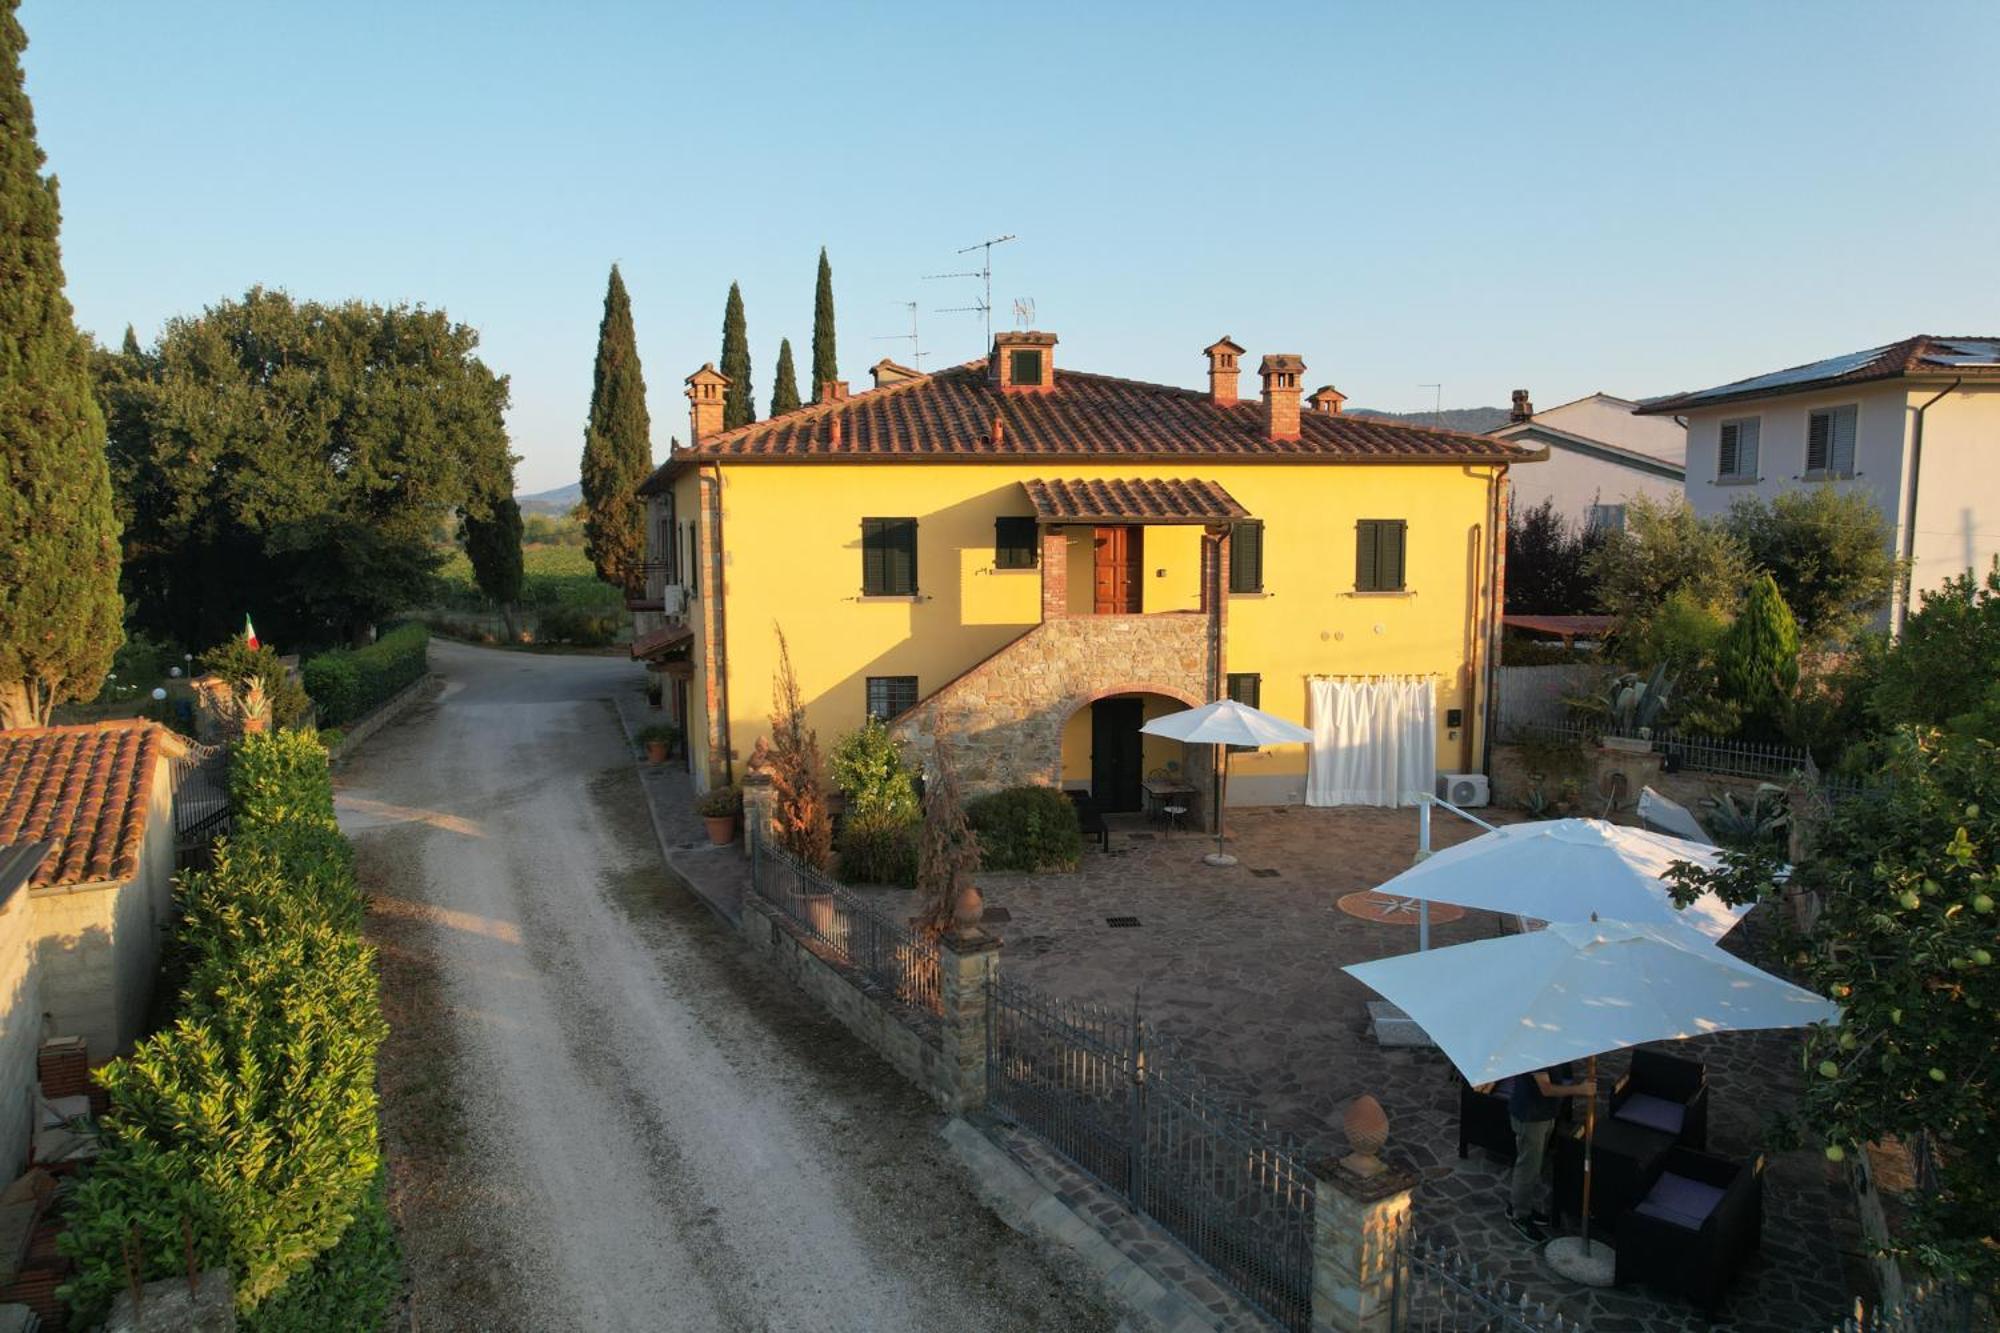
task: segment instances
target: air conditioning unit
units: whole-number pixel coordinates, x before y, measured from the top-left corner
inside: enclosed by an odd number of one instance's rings
[[[1490,803],[1490,787],[1487,775],[1479,773],[1452,773],[1438,775],[1435,793],[1438,799],[1459,807],[1482,807]]]
[[[682,585],[669,585],[663,589],[662,602],[662,610],[665,616],[671,619],[677,619],[685,615],[687,602],[687,589]]]

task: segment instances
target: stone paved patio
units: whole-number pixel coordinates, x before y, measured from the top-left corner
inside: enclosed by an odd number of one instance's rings
[[[1337,970],[1341,965],[1416,949],[1415,927],[1362,921],[1333,906],[1340,895],[1379,884],[1411,862],[1418,820],[1413,810],[1253,810],[1231,816],[1236,868],[1210,868],[1199,859],[1211,843],[1191,834],[1162,835],[1137,824],[1113,834],[1109,856],[1090,848],[1074,875],[982,875],[988,906],[1005,909],[1003,971],[1055,995],[1125,1007],[1137,999],[1149,1023],[1171,1036],[1216,1089],[1300,1140],[1309,1156],[1346,1151],[1339,1120],[1347,1101],[1366,1091],[1379,1097],[1391,1121],[1390,1154],[1422,1175],[1415,1202],[1420,1229],[1450,1238],[1497,1277],[1528,1286],[1536,1298],[1603,1333],[1651,1333],[1711,1326],[1687,1306],[1642,1290],[1591,1292],[1557,1279],[1502,1217],[1505,1170],[1478,1152],[1458,1160],[1456,1084],[1448,1063],[1436,1051],[1382,1050],[1371,1038],[1363,1005],[1375,995]],[[1868,1281],[1847,1188],[1817,1152],[1771,1154],[1762,1253],[1750,1260],[1724,1306],[1726,1327],[1787,1333],[1831,1327]],[[1726,1034],[1681,1044],[1708,1064],[1711,1082],[1711,1151],[1744,1158],[1761,1149],[1765,1124],[1795,1097],[1801,1074],[1796,1041],[1785,1034]],[[1462,920],[1432,929],[1434,946],[1498,934],[1495,915],[1472,911]],[[1453,817],[1439,815],[1433,841],[1442,848],[1479,832]],[[1625,1061],[1600,1060],[1600,1084],[1608,1091]],[[1138,928],[1108,928],[1108,916],[1137,916]],[[1736,935],[1754,936],[1755,916]]]

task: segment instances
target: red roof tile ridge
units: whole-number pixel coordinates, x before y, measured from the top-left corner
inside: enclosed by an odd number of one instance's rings
[[[720,446],[735,443],[753,436],[756,432],[777,427],[787,428],[821,420],[851,408],[874,404],[915,390],[943,376],[977,367],[983,372],[986,365],[986,357],[969,362],[921,373],[918,377],[860,391],[833,402],[812,402],[784,414],[723,431],[671,455],[668,462],[688,457],[698,457]]]

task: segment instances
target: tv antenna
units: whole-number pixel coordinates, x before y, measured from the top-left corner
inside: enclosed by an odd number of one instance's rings
[[[913,345],[910,355],[912,368],[921,370],[921,358],[928,354],[920,350],[918,326],[918,303],[913,301],[899,303],[908,309],[910,321],[910,330],[909,334],[887,335],[877,335],[872,340],[908,341]]]
[[[1433,426],[1442,430],[1441,394],[1442,390],[1442,383],[1428,383],[1416,386],[1420,388],[1430,388],[1434,390]]]
[[[1018,297],[1013,300],[1013,311],[1016,327],[1021,330],[1033,329],[1036,313],[1035,304],[1032,298]]]
[[[974,305],[940,309],[937,313],[980,313],[984,319],[986,345],[990,349],[992,337],[991,320],[991,253],[994,246],[1018,239],[1014,234],[1008,234],[959,249],[956,253],[963,255],[979,249],[982,253],[982,267],[975,271],[924,275],[925,280],[956,278],[979,278],[982,282],[983,296]]]

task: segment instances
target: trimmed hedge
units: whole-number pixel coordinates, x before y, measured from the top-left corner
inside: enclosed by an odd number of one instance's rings
[[[978,837],[982,869],[996,871],[1075,870],[1082,853],[1082,836],[1074,803],[1058,789],[1041,786],[1018,786],[969,801],[966,816]]]
[[[111,1098],[103,1153],[76,1188],[61,1249],[77,1261],[77,1273],[61,1292],[81,1325],[101,1317],[124,1282],[126,1237],[135,1234],[146,1279],[184,1272],[182,1222],[190,1222],[198,1263],[229,1266],[245,1328],[375,1327],[398,1284],[398,1261],[382,1215],[375,1079],[377,1049],[388,1032],[379,1007],[372,949],[360,937],[363,901],[354,878],[352,850],[335,823],[326,753],[310,731],[246,736],[231,769],[236,833],[218,849],[212,871],[184,873],[179,885],[182,916],[173,943],[186,977],[171,1024],[100,1074]]]
[[[302,675],[306,690],[319,709],[319,722],[327,727],[345,725],[375,709],[405,687],[422,678],[427,671],[428,628],[420,623],[406,623],[380,637],[375,643],[359,649],[339,649],[310,658],[303,664]]]

